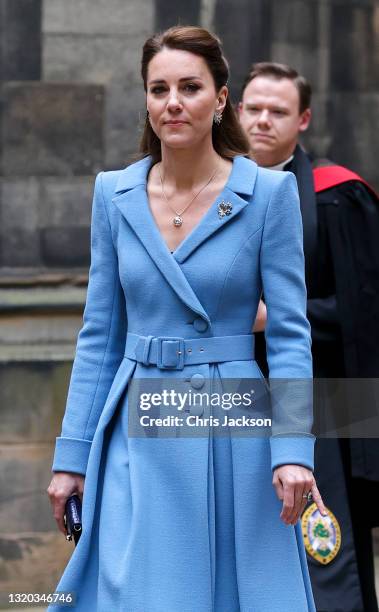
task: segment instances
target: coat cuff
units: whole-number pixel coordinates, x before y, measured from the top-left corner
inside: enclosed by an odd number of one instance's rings
[[[87,467],[88,459],[91,447],[92,441],[81,439],[62,437],[56,437],[56,443],[52,471],[59,471],[79,473],[85,476]]]
[[[292,464],[301,465],[313,471],[314,469],[314,452],[315,436],[312,434],[308,434],[298,435],[294,434],[293,436],[273,436],[270,438],[271,454],[271,468],[273,470],[282,465]]]

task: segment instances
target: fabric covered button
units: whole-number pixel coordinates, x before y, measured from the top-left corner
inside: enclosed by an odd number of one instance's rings
[[[199,389],[203,387],[205,383],[205,379],[203,375],[198,373],[196,374],[194,374],[191,378],[191,386],[196,389]]]
[[[202,416],[204,411],[204,407],[200,404],[194,404],[196,405],[192,405],[190,409],[190,415],[193,416]]]
[[[202,332],[206,331],[208,327],[208,323],[203,319],[199,317],[193,321],[193,325],[196,331],[201,332]]]

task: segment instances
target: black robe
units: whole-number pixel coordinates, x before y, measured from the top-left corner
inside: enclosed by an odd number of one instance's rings
[[[379,235],[379,212],[378,201],[370,190],[358,181],[350,181],[316,194],[314,190],[312,167],[316,165],[297,145],[293,159],[284,169],[295,173],[298,183],[303,224],[306,281],[308,296],[308,316],[312,330],[312,349],[315,379],[377,377],[379,372]],[[376,603],[371,528],[379,524],[379,511],[375,510],[374,497],[379,491],[379,439],[332,439],[318,438],[315,450],[315,477],[325,503],[335,515],[341,527],[341,548],[335,559],[325,566],[307,555],[317,610],[321,612],[373,612],[378,610]],[[256,334],[257,346],[257,360],[267,373],[263,334]]]

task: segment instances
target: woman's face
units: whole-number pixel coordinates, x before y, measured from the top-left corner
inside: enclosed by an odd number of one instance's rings
[[[172,148],[181,149],[195,146],[205,139],[211,138],[211,134],[214,112],[223,110],[226,102],[227,94],[226,85],[217,92],[211,74],[204,59],[199,56],[186,51],[169,49],[162,49],[149,63],[147,75],[147,107],[151,126],[163,145]]]

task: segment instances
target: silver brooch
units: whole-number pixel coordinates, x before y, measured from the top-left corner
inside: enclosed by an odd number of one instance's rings
[[[222,202],[218,204],[218,214],[220,218],[222,218],[231,214],[232,210],[232,204],[229,202],[223,200]]]

